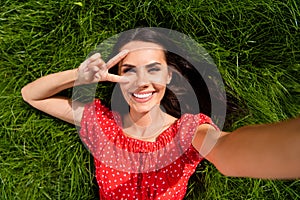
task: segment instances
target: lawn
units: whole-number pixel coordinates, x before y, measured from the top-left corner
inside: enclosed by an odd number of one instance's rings
[[[94,179],[93,161],[80,139],[74,126],[55,119],[31,107],[22,100],[20,90],[26,84],[44,75],[68,69],[76,68],[97,45],[109,37],[126,30],[139,27],[161,27],[175,30],[188,35],[204,47],[214,60],[224,80],[230,107],[226,120],[224,130],[229,131],[248,124],[257,124],[273,122],[299,116],[300,110],[300,2],[296,0],[275,1],[271,0],[224,0],[216,1],[212,0],[138,1],[105,0],[101,1],[73,1],[69,0],[51,1],[21,1],[1,0],[0,5],[0,161],[0,199],[97,199],[97,186]],[[186,199],[300,199],[300,180],[267,180],[226,177],[222,175],[208,162],[203,162],[192,177],[189,183]],[[99,95],[103,98],[108,98],[107,93],[108,88],[103,87]],[[64,95],[70,95],[73,91],[67,90]]]

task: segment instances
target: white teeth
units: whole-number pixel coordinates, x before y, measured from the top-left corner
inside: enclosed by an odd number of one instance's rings
[[[141,98],[147,98],[151,96],[153,94],[151,93],[142,93],[144,94],[133,93],[133,96],[139,98],[143,99]]]

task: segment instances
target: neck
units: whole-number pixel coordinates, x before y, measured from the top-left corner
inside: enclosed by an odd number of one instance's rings
[[[124,125],[123,127],[126,134],[132,137],[143,139],[143,138],[150,141],[154,140],[158,134],[162,132],[165,128],[166,125],[169,124],[165,113],[161,110],[159,106],[156,106],[148,112],[144,113],[135,112],[131,110],[129,114],[124,117]]]
[[[146,128],[152,124],[156,124],[157,122],[162,121],[165,113],[160,109],[159,105],[157,105],[148,112],[142,113],[140,113],[136,111],[131,110],[129,114],[128,115],[129,120],[130,118],[131,124],[131,125],[133,124],[137,126],[144,127]]]

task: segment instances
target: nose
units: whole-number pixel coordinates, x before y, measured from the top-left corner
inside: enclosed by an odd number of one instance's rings
[[[137,74],[136,80],[135,82],[137,87],[144,87],[146,86],[150,83],[148,75],[144,70],[140,70]]]

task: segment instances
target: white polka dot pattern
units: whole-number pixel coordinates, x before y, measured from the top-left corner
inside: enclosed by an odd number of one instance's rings
[[[208,117],[202,114],[195,115],[187,114],[184,115],[167,129],[159,135],[155,142],[144,141],[128,137],[123,134],[121,127],[121,121],[119,115],[110,111],[108,108],[101,104],[100,100],[95,100],[94,102],[86,106],[83,115],[81,125],[80,135],[83,142],[91,152],[95,159],[96,173],[96,177],[99,187],[100,199],[107,199],[181,199],[184,197],[188,181],[190,177],[194,172],[199,162],[203,159],[191,144],[192,138],[196,128],[201,124],[208,123],[214,125]],[[123,150],[116,153],[118,149]],[[175,140],[176,136],[180,139]]]

